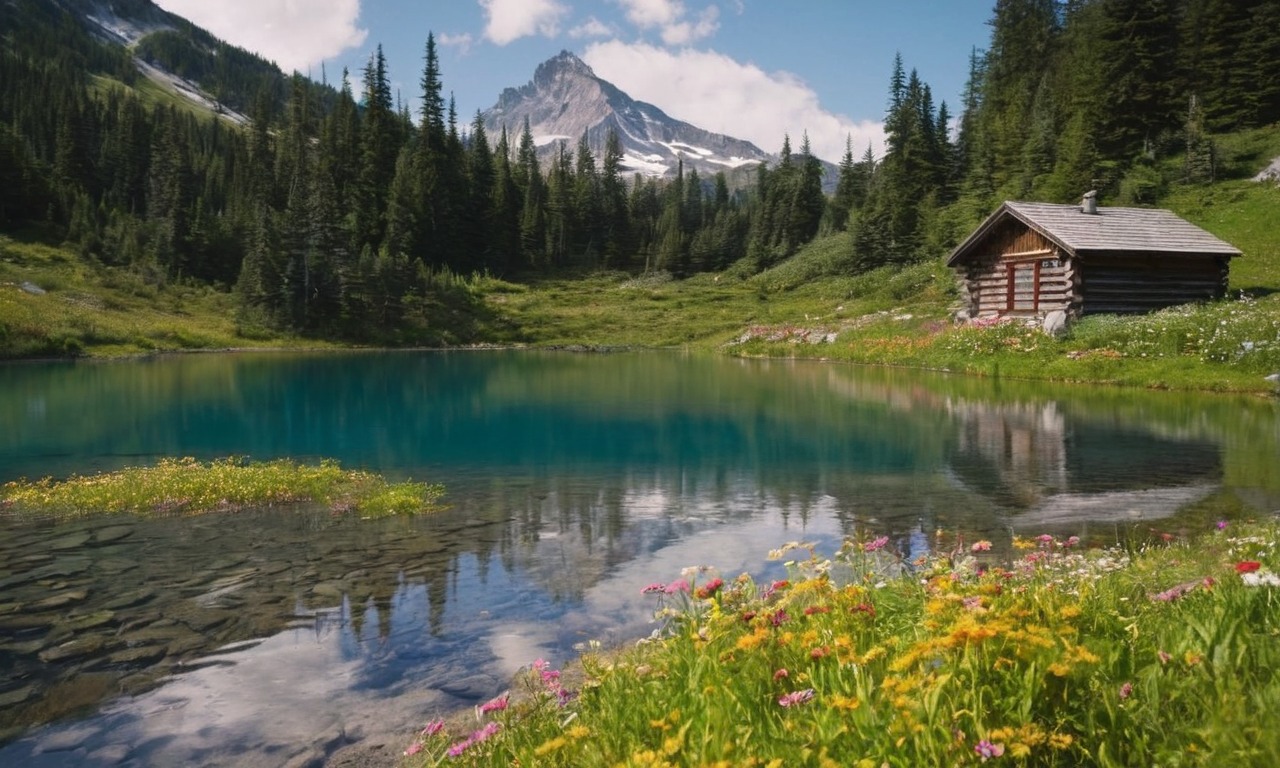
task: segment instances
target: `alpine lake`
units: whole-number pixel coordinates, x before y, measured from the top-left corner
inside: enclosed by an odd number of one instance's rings
[[[199,354],[104,362],[25,363],[0,365],[0,481],[84,475],[176,457],[320,460],[446,486],[445,511],[375,520],[304,505],[158,518],[104,515],[69,521],[31,520],[0,511],[0,766],[318,766],[352,745],[382,744],[389,766],[428,718],[476,705],[503,691],[534,659],[569,664],[581,643],[623,644],[650,634],[654,603],[640,591],[648,583],[676,578],[685,566],[712,565],[726,576],[783,572],[766,554],[789,540],[810,541],[829,554],[845,539],[887,535],[905,558],[982,538],[1009,551],[1013,535],[1074,535],[1101,545],[1207,530],[1216,520],[1264,516],[1280,511],[1280,400],[988,380],[815,362],[740,359],[666,351],[611,353],[459,351]]]

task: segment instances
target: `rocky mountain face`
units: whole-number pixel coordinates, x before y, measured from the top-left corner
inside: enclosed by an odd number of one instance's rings
[[[706,179],[718,172],[748,172],[762,162],[776,163],[777,159],[750,142],[711,132],[670,117],[654,105],[633,99],[613,85],[595,75],[592,69],[572,53],[565,51],[538,66],[532,80],[522,87],[505,89],[494,106],[483,114],[486,131],[494,139],[505,126],[512,145],[518,142],[526,118],[544,162],[555,156],[562,141],[572,152],[585,132],[589,145],[598,161],[603,154],[608,131],[615,131],[624,152],[624,171],[652,176],[674,176],[681,160],[686,170],[693,168]]]

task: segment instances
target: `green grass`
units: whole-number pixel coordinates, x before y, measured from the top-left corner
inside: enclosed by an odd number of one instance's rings
[[[21,515],[66,517],[126,513],[144,516],[163,514],[189,514],[213,511],[232,511],[252,506],[306,502],[321,503],[336,511],[353,511],[366,518],[437,510],[443,489],[439,486],[408,482],[392,484],[369,472],[342,469],[337,462],[329,461],[310,466],[287,460],[248,462],[230,458],[203,463],[188,458],[162,461],[153,467],[140,467],[89,476],[74,476],[65,480],[13,481],[0,488],[0,511]]]
[[[146,281],[131,271],[88,263],[66,250],[38,243],[19,242],[0,235],[0,358],[50,357],[87,354],[106,357],[164,351],[298,345],[323,346],[311,340],[302,342],[277,335],[256,335],[251,339],[238,335],[234,317],[235,302],[231,295],[209,287],[178,284],[159,286]],[[43,294],[28,292],[21,287],[27,283],[36,286]]]
[[[904,562],[885,538],[851,540],[829,558],[798,542],[774,554],[788,561],[788,580],[759,585],[746,575],[722,579],[706,566],[690,568],[677,580],[647,588],[664,628],[635,648],[608,655],[589,649],[580,660],[585,680],[574,686],[541,661],[518,681],[518,695],[496,699],[477,710],[483,724],[432,721],[406,750],[406,765],[509,766],[893,766],[1006,764],[1028,766],[1175,766],[1274,765],[1280,763],[1280,732],[1272,726],[1280,699],[1280,557],[1276,549],[1280,527],[1270,522],[1211,525],[1202,536],[1141,547],[1084,549],[1079,541],[1044,536],[998,542],[954,540],[949,551]]]

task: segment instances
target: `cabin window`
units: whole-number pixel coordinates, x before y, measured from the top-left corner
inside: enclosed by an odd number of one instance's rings
[[[1027,262],[1029,263],[1011,264],[1009,268],[1009,278],[1007,310],[1035,311],[1038,309],[1039,279],[1039,262]]]

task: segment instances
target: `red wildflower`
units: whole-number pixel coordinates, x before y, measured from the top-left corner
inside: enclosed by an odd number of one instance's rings
[[[1241,561],[1236,564],[1235,568],[1237,572],[1242,574],[1249,573],[1259,570],[1261,566],[1261,563],[1257,561]]]
[[[708,599],[715,595],[723,585],[724,581],[720,578],[713,578],[704,585],[700,587],[696,590],[695,595],[698,599]]]

